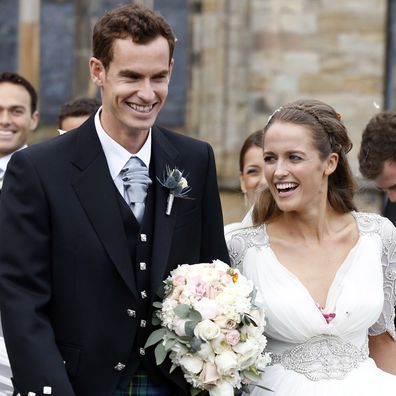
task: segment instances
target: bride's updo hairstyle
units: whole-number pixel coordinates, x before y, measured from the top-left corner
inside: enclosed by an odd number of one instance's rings
[[[331,153],[337,153],[339,157],[337,168],[333,173],[329,175],[327,196],[330,204],[335,210],[341,213],[346,213],[356,209],[353,198],[356,187],[354,179],[347,158],[347,153],[352,149],[352,143],[348,136],[346,128],[341,120],[341,116],[330,106],[318,100],[302,99],[287,104],[277,109],[269,118],[266,126],[263,131],[263,141],[264,145],[266,133],[272,124],[276,122],[302,125],[308,128],[312,133],[312,140],[314,147],[319,151],[319,156],[322,161],[326,160]],[[278,207],[268,188],[260,194],[253,210],[253,221],[255,225],[259,225],[276,217],[280,212]]]

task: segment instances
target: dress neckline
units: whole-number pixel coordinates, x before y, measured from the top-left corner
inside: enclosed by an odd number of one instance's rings
[[[329,310],[329,301],[332,293],[335,288],[339,282],[340,278],[344,277],[350,266],[353,261],[351,259],[360,244],[362,237],[360,230],[358,218],[355,211],[350,212],[355,220],[359,235],[357,240],[348,253],[338,268],[330,284],[327,294],[324,307],[323,306],[324,311]],[[266,244],[269,251],[274,258],[273,262],[284,272],[298,284],[301,289],[307,294],[312,304],[321,316],[324,321],[326,321],[321,312],[317,307],[317,302],[313,297],[309,290],[296,274],[281,263],[271,246],[270,239],[268,232],[268,224],[265,223],[263,229],[267,243]]]

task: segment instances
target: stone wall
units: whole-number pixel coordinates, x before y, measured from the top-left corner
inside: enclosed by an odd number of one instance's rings
[[[191,87],[189,91],[187,130],[212,143],[215,148],[221,186],[236,188],[237,182],[237,155],[242,142],[249,133],[265,125],[268,115],[281,104],[302,97],[313,97],[329,103],[341,114],[349,130],[355,147],[350,156],[354,171],[358,171],[356,153],[360,143],[361,131],[368,120],[377,110],[373,103],[382,104],[383,86],[386,0],[348,0],[344,1],[324,0],[209,0],[193,1],[193,11],[190,16],[192,39]]]
[[[382,105],[384,81],[386,0],[181,0],[169,2],[158,0],[135,0],[157,9],[171,22],[179,39],[175,54],[176,64],[172,78],[168,102],[160,120],[165,126],[176,127],[184,133],[209,141],[215,149],[220,187],[238,189],[238,155],[242,142],[249,133],[264,126],[270,113],[285,102],[303,97],[313,97],[331,103],[343,117],[355,145],[350,157],[355,173],[357,169],[356,153],[360,143],[361,132],[368,119],[377,111],[372,102]],[[75,62],[87,45],[76,40],[77,25],[74,5],[85,4],[89,12],[85,18],[89,27],[104,10],[128,0],[42,0],[41,31],[41,82],[40,92],[43,116],[40,129],[44,131],[48,123],[55,121],[59,105],[72,97],[73,80],[80,69],[83,78],[88,79],[84,58],[78,62],[83,66],[76,66]],[[0,69],[17,69],[17,38],[18,2],[11,0],[0,0],[0,32],[2,39]],[[48,132],[36,135],[35,141],[48,137]]]

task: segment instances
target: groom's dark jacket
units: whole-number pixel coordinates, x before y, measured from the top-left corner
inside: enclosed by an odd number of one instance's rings
[[[138,364],[160,382],[168,375],[169,367],[155,367],[151,348],[143,352],[141,348],[151,330],[149,309],[163,280],[177,264],[207,262],[218,259],[228,262],[213,152],[209,144],[153,126],[152,131],[152,151],[150,173],[152,181],[146,202],[145,222],[141,229],[114,186],[92,117],[79,128],[45,143],[35,145],[14,154],[8,166],[0,202],[0,306],[3,329],[12,369],[15,394],[27,395],[29,391],[41,395],[45,386],[51,387],[54,396],[112,396],[116,388],[131,377]],[[175,198],[170,216],[165,213],[169,191],[158,182],[157,177],[161,179],[167,166],[184,170],[191,191],[188,199]],[[187,387],[181,376],[174,375],[170,381],[178,384],[176,394],[187,394]],[[140,272],[141,260],[148,271]],[[142,292],[148,291],[148,297],[142,298]]]

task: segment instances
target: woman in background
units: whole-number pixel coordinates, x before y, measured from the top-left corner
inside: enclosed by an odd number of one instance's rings
[[[357,212],[353,200],[354,182],[347,158],[352,145],[340,116],[332,107],[316,100],[298,100],[277,109],[269,119],[263,133],[264,169],[268,188],[263,191],[255,205],[253,213],[254,226],[233,233],[229,242],[229,253],[234,265],[256,284],[261,296],[258,302],[265,310],[267,325],[268,352],[272,352],[272,365],[266,368],[261,384],[272,392],[256,387],[250,395],[303,396],[388,396],[394,394],[396,387],[396,337],[394,323],[394,308],[396,296],[396,230],[389,220],[378,215]]]
[[[264,174],[264,165],[262,143],[263,130],[257,130],[248,136],[244,142],[240,151],[239,159],[240,181],[240,186],[241,190],[244,195],[244,203],[247,210],[251,208],[260,192],[266,185]],[[226,235],[233,230],[238,229],[241,225],[241,223],[235,223],[227,224],[224,229]]]

